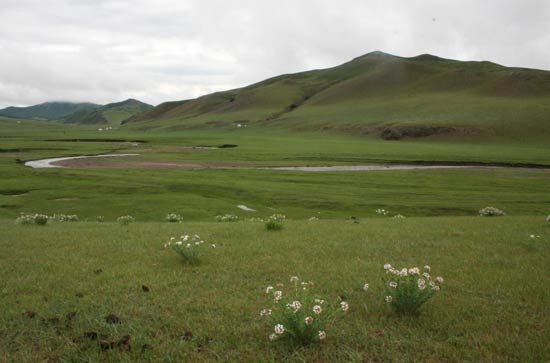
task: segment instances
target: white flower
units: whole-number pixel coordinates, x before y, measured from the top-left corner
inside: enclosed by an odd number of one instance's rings
[[[425,264],[424,269],[429,272],[430,270],[431,272],[431,267],[428,265],[426,265]]]
[[[182,242],[181,241],[177,241],[176,243],[175,241],[175,245],[179,245],[177,246],[182,245]]]
[[[269,335],[269,339],[272,341],[276,340],[277,339],[277,335],[274,333],[273,333]]]
[[[315,299],[315,301],[314,299],[315,303],[322,305],[324,302],[324,300],[320,299]]]
[[[347,302],[343,301],[340,304],[341,308],[343,312],[347,312],[349,309],[349,304]]]
[[[280,335],[284,333],[285,329],[283,325],[282,324],[278,324],[274,326],[274,332],[278,335]]]
[[[282,291],[275,291],[274,294],[274,298],[275,302],[277,302],[281,300],[282,296]]]
[[[414,267],[410,269],[409,268],[408,273],[411,275],[419,275],[420,273],[420,269],[419,271],[418,267]]]
[[[314,319],[311,317],[309,316],[304,319],[306,325],[311,325],[313,323]]]
[[[270,309],[262,309],[260,313],[260,316],[268,316],[272,314],[272,310]]]
[[[384,269],[387,270],[391,269],[392,268],[391,264],[387,263],[385,264],[384,265]]]
[[[295,313],[300,309],[302,305],[301,305],[300,301],[293,301],[293,302],[287,305],[287,307],[291,308]]]
[[[320,340],[324,340],[326,337],[326,333],[323,331],[318,331],[318,335]]]
[[[407,268],[403,268],[400,272],[400,276],[408,276],[408,272]]]
[[[369,284],[367,282],[365,285],[364,283],[363,289],[366,293],[367,292],[369,288]]]
[[[389,295],[385,297],[385,301],[388,303],[391,303],[393,298],[391,297],[393,296]]]
[[[396,288],[397,286],[397,282],[391,281],[390,283],[389,281],[389,286],[392,288]]]
[[[195,246],[196,244],[197,246],[201,243],[199,242],[195,242]]]
[[[437,283],[443,283],[444,280],[443,277],[439,276],[437,277],[435,278],[437,279],[435,279]]]
[[[270,293],[273,289],[273,286],[268,286],[266,289],[266,294]]]
[[[212,248],[216,248],[216,244],[212,244],[211,246]]]
[[[312,310],[313,310],[314,313],[318,315],[322,312],[322,309],[320,305],[315,305]]]
[[[426,286],[425,284],[425,280],[423,279],[419,279],[418,282],[418,287],[420,290],[424,290]]]
[[[175,237],[171,237],[170,239],[171,241],[175,240]]]
[[[430,277],[429,273],[425,272],[421,275],[424,277],[429,280],[430,278]]]
[[[440,290],[440,287],[436,285],[435,284],[432,288],[433,290],[438,291]]]
[[[293,276],[290,278],[290,282],[294,282],[292,283],[298,282],[299,278],[297,276]]]
[[[191,248],[191,244],[189,242],[186,246],[187,248]]]

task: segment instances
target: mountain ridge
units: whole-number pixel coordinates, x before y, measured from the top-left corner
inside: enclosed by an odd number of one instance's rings
[[[101,106],[93,103],[84,102],[52,101],[24,107],[10,106],[0,110],[0,116],[24,119],[39,119],[52,120],[61,118],[69,115],[75,112],[86,110],[92,110]]]
[[[486,61],[460,61],[424,54],[413,57],[400,57],[375,50],[334,67],[275,76],[240,88],[209,94],[193,99],[163,103],[143,113],[137,114],[124,121],[125,125],[145,124],[149,127],[193,128],[202,127],[228,127],[243,123],[303,130],[330,130],[369,133],[385,127],[419,125],[426,130],[432,128],[455,131],[459,129],[462,136],[482,133],[491,134],[533,134],[539,132],[550,137],[550,121],[546,115],[550,114],[550,71],[504,66]]]

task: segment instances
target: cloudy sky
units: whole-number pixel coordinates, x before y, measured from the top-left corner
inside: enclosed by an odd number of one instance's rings
[[[378,50],[402,56],[413,56],[424,53],[462,60],[490,60],[504,65],[550,69],[550,0],[540,0],[264,0],[47,0],[0,0],[0,107],[11,105],[27,105],[54,100],[86,101],[106,103],[133,97],[154,104],[169,100],[192,98],[210,92],[243,86],[278,74],[334,66],[371,51]]]

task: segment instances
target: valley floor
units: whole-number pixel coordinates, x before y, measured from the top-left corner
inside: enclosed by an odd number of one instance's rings
[[[3,306],[0,315],[0,349],[11,361],[26,362],[42,360],[85,361],[264,361],[285,359],[299,361],[549,361],[550,291],[548,285],[550,250],[550,223],[539,217],[442,217],[396,219],[387,217],[345,220],[288,221],[282,231],[266,231],[262,223],[241,221],[232,223],[199,222],[171,223],[134,223],[127,226],[105,222],[52,222],[45,226],[20,226],[9,220],[1,221],[0,257],[1,291]],[[273,328],[260,319],[259,312],[266,305],[265,287],[279,282],[288,283],[288,278],[295,275],[314,281],[316,291],[331,302],[343,295],[350,304],[350,311],[329,328],[326,342],[293,351],[267,339]],[[398,267],[431,264],[433,273],[446,277],[441,293],[425,304],[419,317],[410,318],[394,316],[385,303],[382,282],[384,262]],[[184,233],[197,234],[218,247],[205,251],[200,265],[186,267],[172,250],[163,248],[165,241]],[[129,334],[131,350],[115,349],[102,350],[98,342],[88,338],[90,331],[105,339],[116,341]],[[112,313],[121,320],[119,324],[107,324],[104,317]],[[371,284],[368,293],[361,290],[364,283]]]

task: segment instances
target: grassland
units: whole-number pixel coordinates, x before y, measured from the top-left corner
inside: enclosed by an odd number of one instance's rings
[[[382,162],[466,162],[549,166],[550,156],[543,137],[528,142],[508,138],[465,138],[431,137],[387,142],[373,135],[352,135],[334,130],[315,132],[250,124],[239,129],[233,124],[195,129],[162,120],[153,129],[140,122],[100,133],[96,127],[0,119],[0,275],[0,292],[3,304],[0,320],[0,361],[284,361],[549,361],[549,266],[550,223],[544,220],[550,211],[550,173],[547,169],[521,168],[314,173],[254,169],[260,166],[303,165],[352,165]],[[332,300],[344,295],[352,308],[346,318],[334,323],[324,344],[293,350],[268,342],[269,327],[259,320],[266,285],[286,281],[293,274],[315,282],[320,292]],[[387,262],[397,266],[427,264],[446,279],[442,292],[424,306],[419,318],[399,318],[389,311],[382,297],[382,265]],[[114,152],[141,154],[131,158],[144,162],[194,163],[201,169],[124,167],[125,159],[107,161],[100,168],[30,169],[21,162],[40,158]],[[174,252],[161,248],[168,237],[194,232],[219,246],[205,255],[202,264],[192,267],[183,265]],[[15,225],[14,220],[19,213],[78,214],[80,222],[52,222],[43,227]],[[280,212],[290,218],[282,231],[268,232],[261,223],[246,221],[250,217],[263,217]],[[98,342],[83,336],[94,331],[102,340],[117,341],[129,334],[131,349],[102,349]],[[490,205],[506,210],[506,217],[486,218],[477,216],[478,209]],[[215,223],[214,216],[227,213],[240,215],[237,223]],[[138,221],[125,227],[114,222],[117,216],[132,214]],[[162,222],[169,211],[183,215],[182,224]],[[114,313],[122,323],[109,325],[104,318]],[[218,146],[231,143],[238,147],[202,149],[196,146]],[[378,207],[391,211],[387,218],[374,213]],[[254,208],[256,212],[238,210],[239,203]],[[367,294],[360,289],[366,281],[372,286]],[[93,222],[97,216],[105,216],[105,223]],[[406,219],[390,218],[396,214],[406,215]],[[230,169],[204,168],[222,165]]]
[[[331,220],[287,222],[283,231],[267,232],[261,223],[247,222],[226,223],[188,222],[181,224],[157,223],[135,223],[126,227],[113,223],[53,223],[46,226],[14,226],[12,221],[0,222],[3,234],[0,244],[0,272],[3,276],[1,289],[3,308],[0,314],[0,349],[10,361],[60,360],[65,361],[281,361],[525,361],[547,361],[550,357],[548,349],[550,293],[547,287],[550,225],[539,217],[426,217],[401,220],[389,218],[372,218],[355,221]],[[333,326],[325,343],[292,351],[268,341],[269,328],[259,317],[258,312],[266,304],[265,285],[286,281],[292,275],[315,281],[317,290],[331,300],[343,294],[350,303],[350,313]],[[430,263],[435,272],[446,279],[441,293],[424,306],[419,318],[398,318],[384,306],[381,279],[386,261],[397,266]],[[182,265],[176,254],[161,247],[169,237],[184,232],[196,233],[220,246],[204,256],[202,265],[191,267]],[[131,336],[131,351],[102,350],[96,342],[82,337],[88,331],[116,341],[126,334]],[[104,317],[113,313],[122,320],[120,324],[107,324]],[[360,289],[365,281],[371,284],[367,294]],[[24,315],[25,311],[36,312],[34,319]],[[72,319],[66,318],[70,312],[77,312]],[[146,285],[151,291],[144,292],[141,285]]]

